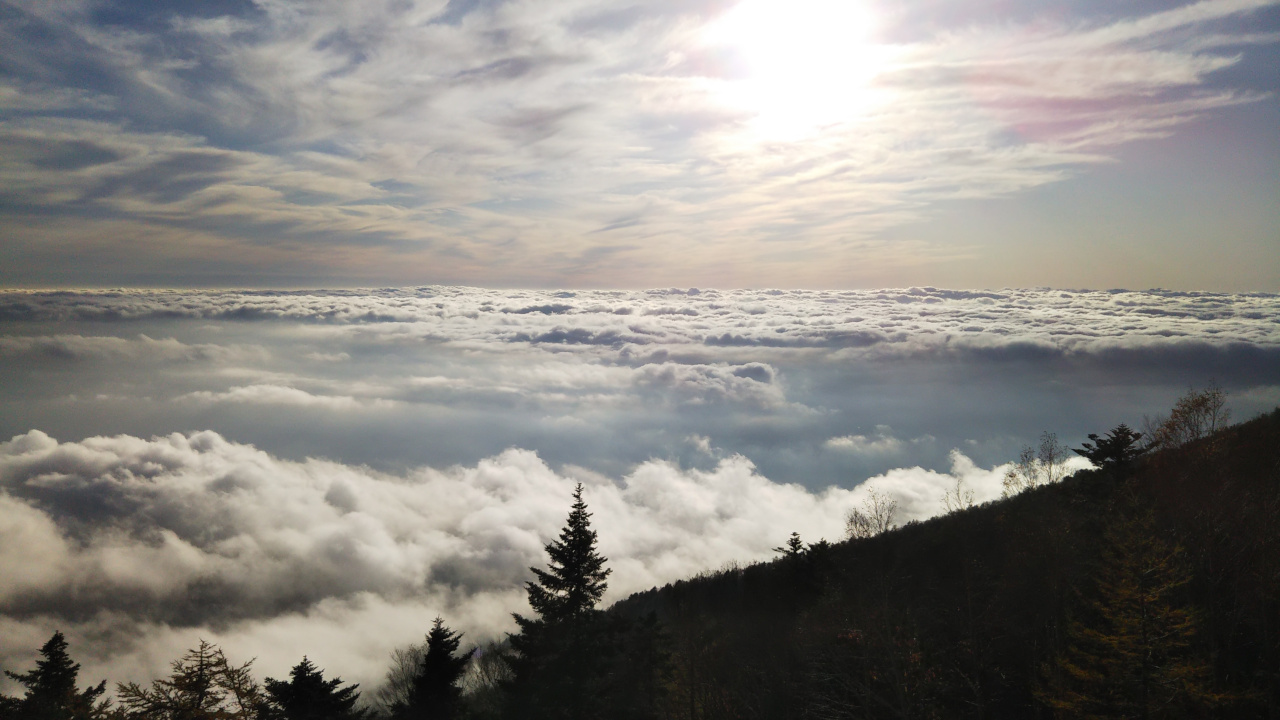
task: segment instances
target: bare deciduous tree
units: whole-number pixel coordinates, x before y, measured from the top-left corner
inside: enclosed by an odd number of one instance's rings
[[[201,640],[198,646],[171,663],[172,671],[170,678],[154,681],[148,689],[135,683],[119,684],[116,690],[125,716],[142,720],[250,720],[263,711],[265,700],[260,687],[249,674],[252,660],[241,665],[230,664],[219,646]]]
[[[943,505],[945,512],[949,514],[958,511],[971,508],[975,505],[975,499],[974,492],[966,488],[962,478],[956,478],[955,486],[952,489],[945,491],[943,498]]]
[[[872,537],[892,529],[897,526],[894,520],[898,506],[897,501],[872,489],[862,508],[851,508],[846,515],[846,539],[856,539]]]
[[[426,654],[426,642],[392,650],[391,664],[383,684],[370,694],[376,707],[384,713],[390,713],[391,708],[400,705],[407,705],[412,695],[413,680]]]
[[[462,681],[463,694],[468,698],[468,704],[478,717],[497,717],[502,706],[504,685],[512,679],[512,673],[506,658],[509,648],[502,642],[490,642],[477,650],[472,657],[468,670]]]
[[[1018,459],[1006,473],[1003,480],[1003,497],[1010,497],[1026,490],[1061,481],[1067,474],[1068,449],[1057,441],[1056,433],[1042,432],[1038,449],[1028,446],[1023,448]]]

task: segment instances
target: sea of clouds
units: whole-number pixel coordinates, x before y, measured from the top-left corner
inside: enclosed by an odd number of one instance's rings
[[[841,538],[845,513],[875,489],[899,501],[901,522],[941,513],[943,494],[961,480],[982,501],[998,497],[1005,464],[1047,429],[1067,443],[1164,409],[1190,385],[1221,384],[1238,419],[1280,405],[1280,296],[1260,294],[1018,290],[962,292],[922,288],[887,291],[510,291],[430,287],[340,292],[9,292],[0,294],[0,596],[0,666],[23,670],[53,629],[66,631],[89,679],[148,679],[200,637],[222,643],[235,660],[256,657],[260,673],[280,677],[305,653],[329,671],[372,688],[385,670],[390,649],[419,639],[437,613],[474,641],[502,636],[525,606],[523,584],[564,521],[574,484],[581,482],[613,574],[606,601],[730,563],[766,560],[793,530],[808,540]]]

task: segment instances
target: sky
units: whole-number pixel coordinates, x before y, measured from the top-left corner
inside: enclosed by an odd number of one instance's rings
[[[359,3],[226,0],[198,3],[4,0],[0,10],[0,284],[23,287],[354,287],[434,284],[524,288],[777,287],[817,289],[899,287],[1059,287],[1253,291],[1280,290],[1280,75],[1280,7],[1268,0],[1145,1],[877,0],[657,0],[377,0]]]
[[[1125,1],[623,0],[370,0],[366,2],[0,0],[0,578],[0,668],[23,671],[55,629],[66,633],[85,680],[148,681],[202,637],[277,679],[305,654],[332,675],[377,688],[393,649],[418,641],[438,614],[473,643],[502,637],[527,608],[523,587],[566,518],[574,485],[582,483],[612,573],[605,602],[700,573],[771,559],[793,530],[806,541],[842,539],[845,515],[877,492],[898,502],[898,523],[934,518],[957,486],[991,502],[1018,451],[1052,432],[1064,445],[1165,412],[1189,388],[1221,387],[1237,420],[1280,406],[1280,5],[1259,0]]]

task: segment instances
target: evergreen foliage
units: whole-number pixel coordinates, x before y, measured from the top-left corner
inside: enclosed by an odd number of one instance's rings
[[[35,669],[22,674],[5,671],[6,675],[26,688],[22,698],[5,698],[0,708],[0,717],[28,720],[87,720],[104,716],[108,702],[98,700],[105,691],[105,681],[81,691],[76,686],[80,665],[73,662],[67,651],[68,645],[62,633],[57,631],[39,650],[43,659],[37,661]]]
[[[1091,469],[1032,492],[916,523],[877,537],[830,546],[821,565],[811,547],[795,561],[786,559],[709,573],[631,596],[609,610],[632,618],[656,611],[672,641],[672,668],[663,703],[665,717],[692,720],[743,718],[1068,718],[1111,717],[1280,718],[1280,623],[1275,622],[1280,586],[1280,474],[1280,415],[1278,411],[1195,442],[1135,458],[1126,474]]]
[[[596,552],[597,533],[590,528],[590,516],[582,497],[583,486],[579,483],[573,494],[574,501],[568,519],[557,540],[544,546],[550,558],[547,571],[530,567],[537,580],[528,582],[526,586],[530,605],[543,622],[557,622],[588,614],[593,610],[607,588],[606,578],[612,571],[604,567],[606,559]]]
[[[1204,709],[1221,703],[1222,696],[1209,690],[1213,669],[1196,640],[1198,615],[1186,606],[1185,590],[1192,577],[1184,564],[1182,547],[1169,545],[1158,536],[1151,513],[1146,512],[1133,519],[1119,522],[1106,531],[1103,561],[1095,579],[1096,593],[1069,628],[1067,650],[1049,667],[1047,687],[1036,694],[1065,717],[1118,718],[1192,717],[1204,714]]]
[[[1280,411],[1139,456],[1138,434],[1123,425],[1083,446],[1101,467],[1058,482],[1056,440],[1046,433],[1047,458],[1028,448],[1026,477],[1044,488],[974,507],[957,485],[952,513],[885,533],[894,524],[891,504],[870,498],[857,542],[804,544],[793,532],[775,561],[731,568],[634,595],[604,611],[597,609],[609,575],[578,484],[565,528],[546,548],[551,562],[526,586],[535,617],[515,616],[520,632],[501,644],[459,655],[460,637],[437,618],[424,644],[396,653],[393,719],[464,718],[671,720],[909,718],[1280,718],[1280,532]],[[171,675],[148,686],[118,685],[118,710],[99,700],[105,685],[79,691],[64,637],[56,632],[33,671],[8,676],[27,688],[25,698],[0,698],[0,720],[359,720],[355,687],[328,680],[305,656],[285,683],[268,678],[264,695],[245,665],[231,665],[218,647],[204,642],[172,663]],[[1211,394],[1186,400],[1174,410],[1188,437],[1220,420],[1226,411]]]
[[[550,559],[547,571],[531,568],[537,579],[526,584],[530,604],[538,618],[514,616],[521,633],[511,637],[513,679],[511,684],[513,717],[578,719],[599,716],[602,709],[603,689],[615,647],[611,640],[612,629],[595,607],[607,587],[606,577],[612,572],[603,566],[607,560],[596,551],[597,534],[590,526],[590,514],[582,497],[583,485],[577,484],[570,513],[558,539],[545,546]]]
[[[796,558],[804,554],[805,550],[804,543],[802,542],[798,532],[793,532],[787,542],[785,546],[772,548],[774,551],[779,553],[786,558]]]
[[[457,656],[462,634],[453,632],[444,623],[442,618],[436,617],[426,638],[425,651],[412,679],[407,702],[392,707],[392,716],[398,720],[449,720],[460,716],[460,705],[461,689],[459,685],[475,652],[475,648]]]
[[[1074,452],[1087,459],[1100,469],[1108,470],[1126,469],[1147,450],[1138,444],[1144,434],[1132,431],[1126,424],[1122,423],[1100,438],[1096,433],[1088,434],[1089,442],[1084,442],[1080,448],[1073,448]]]
[[[368,712],[354,708],[359,696],[358,685],[343,686],[340,678],[325,680],[322,672],[305,655],[301,662],[293,667],[288,681],[282,681],[267,677],[264,682],[268,706],[262,716],[262,720],[362,720],[367,717]]]

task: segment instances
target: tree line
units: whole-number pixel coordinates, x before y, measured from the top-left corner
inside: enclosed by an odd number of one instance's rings
[[[119,684],[113,701],[105,700],[106,684],[78,688],[78,669],[60,632],[47,642],[33,671],[7,674],[26,689],[21,697],[0,698],[0,720],[336,720],[665,718],[687,720],[746,718],[1280,718],[1280,518],[1280,411],[1231,427],[1223,391],[1213,387],[1185,394],[1167,416],[1144,420],[1141,433],[1122,424],[1073,448],[1096,468],[1065,478],[1065,451],[1048,432],[1008,470],[1003,500],[979,505],[961,484],[947,492],[945,516],[897,527],[893,499],[875,493],[848,514],[845,543],[805,543],[797,531],[779,547],[777,560],[713,572],[633,595],[605,611],[598,607],[610,576],[579,484],[565,524],[526,587],[532,616],[514,615],[517,631],[501,641],[462,651],[462,637],[437,617],[421,645],[396,651],[386,685],[362,700],[358,688],[330,677],[304,656],[284,680],[254,681],[250,662],[236,665],[205,641],[171,664],[171,674],[148,685]]]
[[[526,587],[533,616],[514,615],[518,630],[502,642],[459,653],[462,637],[437,616],[422,646],[396,652],[387,683],[372,705],[360,703],[359,687],[324,677],[324,671],[304,656],[285,681],[268,677],[259,685],[251,674],[252,661],[233,664],[218,646],[203,641],[172,663],[170,675],[146,685],[118,683],[114,699],[106,698],[106,681],[83,689],[77,686],[80,665],[72,661],[64,635],[57,631],[42,648],[35,668],[25,673],[5,672],[26,690],[22,697],[0,697],[0,720],[375,720],[450,720],[456,718],[657,718],[670,665],[662,631],[653,617],[634,621],[598,609],[611,572],[598,548],[580,483],[575,489],[568,519],[558,538],[545,546],[550,560],[546,569],[531,568],[535,577]]]

